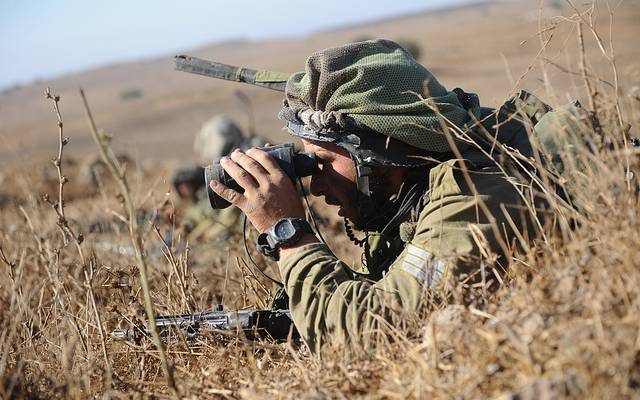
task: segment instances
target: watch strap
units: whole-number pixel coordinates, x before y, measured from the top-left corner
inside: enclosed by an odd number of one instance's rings
[[[299,218],[284,218],[277,221],[268,231],[261,233],[258,237],[256,247],[262,254],[276,261],[279,261],[279,248],[282,246],[291,246],[298,242],[305,233],[313,233],[313,230],[310,225],[306,220]],[[291,224],[294,230],[294,235],[290,238],[279,238],[276,232],[277,225],[286,221]]]

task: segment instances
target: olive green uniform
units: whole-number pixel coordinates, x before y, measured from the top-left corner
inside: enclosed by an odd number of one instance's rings
[[[241,226],[240,216],[242,215],[241,211],[235,207],[230,207],[223,209],[212,209],[205,189],[197,191],[197,200],[190,205],[185,209],[184,222],[186,228],[188,232],[187,236],[187,240],[192,241],[200,239],[205,236],[218,240],[226,240],[232,232],[239,230],[237,226]]]
[[[521,218],[524,208],[521,194],[493,161],[488,159],[475,149],[462,154],[465,161],[449,160],[433,168],[429,173],[428,200],[417,219],[414,236],[404,239],[406,244],[383,278],[376,282],[354,279],[354,274],[345,264],[336,258],[325,244],[318,243],[305,246],[281,260],[279,264],[295,325],[312,350],[319,351],[327,339],[349,346],[358,343],[367,344],[385,321],[395,325],[398,318],[415,314],[427,298],[444,293],[452,280],[479,274],[481,264],[490,267],[499,264],[505,265],[505,250],[514,244],[513,226],[524,232],[527,223]],[[499,132],[500,141],[528,157],[532,154],[525,126],[516,120],[504,124]],[[517,108],[522,111],[523,100],[529,100],[527,93],[521,93],[500,111]]]
[[[369,179],[376,168],[390,166],[406,167],[412,173],[425,173],[422,183],[429,183],[421,202],[411,204],[418,215],[411,215],[398,229],[397,237],[372,237],[365,255],[371,280],[359,278],[322,243],[306,245],[280,260],[279,265],[294,323],[312,350],[319,351],[327,340],[350,347],[359,344],[367,345],[387,322],[396,327],[398,319],[417,314],[426,299],[445,294],[457,279],[482,280],[481,271],[499,274],[507,264],[512,249],[534,237],[532,226],[542,227],[542,218],[530,209],[545,208],[536,195],[532,179],[538,171],[528,163],[535,157],[528,134],[550,109],[538,100],[523,92],[504,104],[497,112],[481,107],[477,96],[458,89],[449,92],[431,73],[395,42],[380,39],[347,44],[315,52],[306,61],[305,70],[270,82],[277,91],[284,87],[285,97],[279,117],[284,120],[291,135],[309,140],[331,143],[347,151],[356,164],[357,188],[362,197],[370,200]],[[265,86],[258,78],[262,71],[248,70],[214,65],[212,76]],[[455,129],[472,133],[472,137],[463,138],[445,131]],[[372,211],[358,210],[369,219],[360,222],[370,223]],[[431,169],[430,159],[445,160]],[[371,230],[387,230],[372,223]],[[451,154],[454,147],[460,150],[461,156]]]
[[[490,250],[498,254],[502,253],[489,221],[483,214],[479,202],[483,201],[495,218],[498,229],[509,228],[508,222],[500,205],[506,206],[516,221],[520,212],[507,206],[519,203],[519,196],[513,186],[494,168],[487,167],[468,173],[480,194],[476,197],[463,182],[460,172],[453,169],[455,163],[447,162],[433,169],[430,174],[430,201],[420,215],[414,236],[383,279],[374,283],[355,280],[348,267],[334,256],[325,244],[313,244],[304,247],[280,262],[280,269],[290,300],[290,307],[296,326],[311,348],[318,351],[324,342],[323,334],[339,342],[359,341],[378,328],[380,317],[388,319],[400,309],[404,315],[416,312],[425,296],[425,291],[444,289],[447,274],[467,273],[481,262],[481,253],[470,225],[474,226],[489,242]]]

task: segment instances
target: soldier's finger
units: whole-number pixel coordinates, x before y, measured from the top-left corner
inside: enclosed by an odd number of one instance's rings
[[[257,182],[251,174],[234,161],[228,157],[223,157],[220,161],[221,165],[230,177],[234,179],[240,186],[246,190],[259,187]]]
[[[225,200],[241,209],[243,209],[246,200],[243,194],[236,191],[217,181],[214,180],[210,182],[210,188],[218,195]]]
[[[273,157],[266,152],[262,150],[256,148],[252,148],[247,151],[247,154],[255,160],[271,175],[277,176],[284,173]]]
[[[253,158],[241,151],[234,151],[231,155],[231,159],[234,161],[252,175],[253,179],[254,178],[259,184],[264,176],[269,174],[263,166],[257,161]]]

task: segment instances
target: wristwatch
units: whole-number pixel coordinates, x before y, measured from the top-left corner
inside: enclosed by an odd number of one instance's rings
[[[290,246],[298,242],[305,233],[313,233],[312,228],[306,220],[298,218],[282,218],[275,223],[272,228],[258,236],[256,248],[264,255],[276,261],[279,261],[279,248],[282,246]]]

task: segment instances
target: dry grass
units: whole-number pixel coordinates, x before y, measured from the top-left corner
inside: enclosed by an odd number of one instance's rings
[[[637,94],[606,84],[592,76],[587,56],[571,73],[582,77],[578,90],[588,87],[588,105],[600,124],[582,127],[583,136],[620,144],[612,149],[600,145],[593,154],[580,146],[571,154],[594,168],[567,171],[581,214],[552,201],[557,218],[578,221],[574,230],[559,229],[516,258],[498,290],[476,296],[457,296],[401,329],[388,333],[394,339],[372,351],[346,358],[340,349],[330,349],[319,359],[296,345],[212,340],[192,349],[178,343],[165,349],[180,397],[342,398],[359,397],[388,398],[482,398],[519,395],[523,398],[638,398],[640,394],[640,206],[638,197],[639,179],[627,171],[640,171],[638,151],[628,148],[617,128],[621,118],[632,123],[640,106]],[[0,217],[0,388],[3,398],[172,396],[157,352],[150,343],[137,346],[112,341],[104,332],[144,316],[140,277],[127,230],[119,234],[86,234],[89,220],[126,214],[117,185],[107,180],[99,191],[89,192],[74,181],[77,166],[62,159],[60,174],[70,176],[63,209],[56,198],[61,188],[56,167],[49,165],[54,182],[44,183],[38,166],[6,175],[2,190],[15,200],[3,208]],[[238,236],[224,243],[191,243],[188,250],[177,244],[168,250],[148,224],[140,226],[153,304],[157,313],[178,313],[210,308],[219,300],[229,307],[262,306],[273,289],[250,272],[242,259],[243,251]],[[134,203],[140,208],[157,210],[170,199],[162,169],[145,170],[131,164],[128,171]],[[581,9],[583,41],[596,41],[589,26],[588,9]],[[605,41],[601,53],[615,73],[615,57]],[[352,253],[345,240],[331,243],[340,254]],[[580,16],[556,21],[557,25],[577,25]],[[176,232],[171,221],[160,226],[162,232]],[[325,233],[340,229],[334,222],[323,225]],[[469,292],[473,289],[459,286],[453,292]],[[50,193],[49,203],[41,199],[44,192]],[[575,31],[563,40],[577,40]]]

